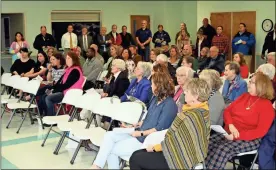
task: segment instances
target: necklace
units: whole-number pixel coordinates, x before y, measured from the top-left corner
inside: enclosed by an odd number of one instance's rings
[[[250,108],[261,98],[258,98],[255,102],[250,105],[251,98],[250,98],[248,107],[246,107],[246,110],[250,110]]]

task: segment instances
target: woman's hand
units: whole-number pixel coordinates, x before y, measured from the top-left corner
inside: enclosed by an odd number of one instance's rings
[[[233,133],[234,138],[239,138],[239,132],[233,124],[229,124],[229,129],[231,133],[232,135]]]
[[[102,93],[101,96],[103,98],[108,96],[108,93]]]
[[[225,138],[232,141],[234,138],[233,134],[229,134],[231,135],[225,135]]]
[[[146,148],[147,152],[153,152],[154,148],[153,145],[150,145]]]
[[[135,124],[133,124],[134,129],[135,128],[137,128],[141,127],[141,126],[143,122],[141,121]]]
[[[141,135],[141,131],[134,131],[131,135],[134,137],[140,137]]]
[[[52,69],[52,65],[50,64],[48,64],[47,67],[48,70],[51,70]]]

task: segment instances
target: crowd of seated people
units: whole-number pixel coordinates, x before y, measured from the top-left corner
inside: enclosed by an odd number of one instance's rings
[[[254,35],[246,30],[246,25],[241,23],[239,32],[233,40],[233,51],[232,62],[226,60],[229,55],[229,44],[225,42],[227,38],[223,33],[223,27],[219,26],[215,29],[208,23],[208,19],[204,19],[202,27],[198,30],[196,44],[192,45],[191,38],[185,23],[181,23],[180,29],[175,38],[175,45],[170,45],[170,37],[161,24],[151,40],[152,35],[151,30],[147,28],[147,22],[142,20],[142,28],[136,31],[135,40],[127,30],[126,26],[122,26],[122,33],[117,33],[117,25],[112,25],[112,31],[107,34],[107,27],[101,27],[100,33],[95,40],[87,34],[87,28],[83,28],[81,37],[74,36],[72,24],[68,26],[68,32],[62,37],[64,53],[59,53],[55,48],[55,40],[46,31],[46,26],[41,26],[41,33],[37,36],[34,45],[38,52],[36,62],[29,57],[31,53],[28,46],[21,33],[17,33],[10,50],[16,57],[10,70],[12,74],[32,78],[39,76],[45,79],[37,93],[39,113],[43,116],[56,116],[55,104],[61,102],[67,91],[71,89],[80,89],[87,90],[95,87],[98,76],[104,71],[108,72],[104,79],[102,98],[117,96],[123,102],[129,101],[129,96],[134,97],[146,104],[148,112],[144,120],[132,126],[136,129],[131,135],[115,133],[111,131],[106,134],[97,156],[93,164],[93,168],[104,168],[106,161],[109,169],[119,169],[119,156],[131,156],[130,163],[130,169],[191,169],[198,163],[205,161],[208,169],[223,169],[228,161],[238,153],[258,149],[260,145],[264,148],[271,145],[262,143],[261,139],[271,140],[275,134],[271,128],[275,116],[272,106],[275,100],[276,81],[275,70],[275,52],[269,48],[268,63],[260,66],[251,79],[249,75],[251,63],[250,58],[250,51],[255,42]],[[151,146],[144,150],[140,150],[145,139],[150,133],[168,129],[164,140],[161,145]],[[210,125],[221,125],[229,134],[224,136],[210,129]],[[109,127],[110,118],[103,116],[102,121],[105,129]],[[243,165],[253,161],[244,157],[239,160]],[[131,126],[115,121],[116,126],[123,128]],[[150,49],[150,42],[155,43],[155,48]],[[265,162],[260,156],[258,162]],[[262,155],[268,155],[261,151]],[[29,95],[25,99],[30,99]]]

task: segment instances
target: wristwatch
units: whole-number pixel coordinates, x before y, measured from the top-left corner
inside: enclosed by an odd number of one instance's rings
[[[141,136],[144,136],[143,132],[141,132]]]

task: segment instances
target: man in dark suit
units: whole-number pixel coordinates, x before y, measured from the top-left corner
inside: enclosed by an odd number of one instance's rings
[[[108,51],[109,53],[109,47],[112,42],[111,39],[112,38],[108,35],[106,35],[107,30],[106,27],[101,27],[100,33],[101,34],[97,35],[97,40],[99,48],[99,52],[103,57],[105,61],[105,63],[106,63],[109,57]]]
[[[265,39],[265,40],[262,50],[262,56],[261,56],[263,60],[265,57],[265,53],[267,49],[269,54],[271,52],[276,52],[276,23],[274,26],[274,30],[268,33]]]
[[[33,47],[39,51],[43,51],[45,48],[54,47],[56,46],[56,42],[54,38],[51,34],[47,33],[47,31],[46,26],[41,26],[40,31],[42,32],[38,35],[37,35],[33,44]]]
[[[83,27],[82,30],[82,35],[79,35],[78,38],[78,46],[80,46],[81,50],[81,54],[85,59],[87,58],[86,54],[88,49],[90,46],[91,45],[93,44],[93,40],[92,36],[88,35],[88,31],[87,27]]]

